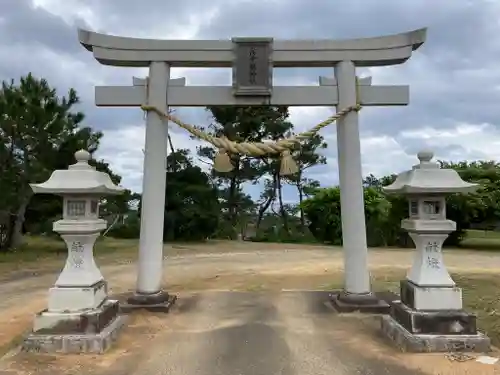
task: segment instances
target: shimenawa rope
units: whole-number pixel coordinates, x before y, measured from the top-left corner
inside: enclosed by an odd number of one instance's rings
[[[164,119],[172,122],[184,129],[194,136],[210,143],[219,149],[219,151],[214,160],[214,169],[220,172],[228,172],[234,169],[234,167],[228,153],[239,154],[258,157],[270,154],[280,153],[281,157],[280,175],[291,175],[298,172],[298,167],[291,155],[290,148],[304,140],[311,138],[322,129],[353,111],[357,112],[362,109],[358,96],[358,84],[356,83],[357,104],[343,109],[330,116],[324,121],[318,124],[307,131],[275,142],[235,142],[230,140],[226,137],[215,137],[200,130],[189,124],[185,123],[173,115],[166,113],[151,105],[142,105],[140,108],[146,112],[150,111],[154,112]]]

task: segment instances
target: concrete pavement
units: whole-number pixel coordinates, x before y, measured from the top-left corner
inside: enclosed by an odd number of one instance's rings
[[[208,292],[186,296],[179,299],[176,307],[166,317],[168,329],[164,333],[145,345],[144,349],[122,362],[120,368],[113,366],[112,371],[105,374],[178,375],[272,375],[276,374],[297,375],[369,375],[416,375],[421,373],[400,366],[381,358],[364,346],[362,338],[355,337],[359,331],[359,320],[335,315],[325,301],[327,295],[323,292],[292,292],[275,293],[229,292]]]

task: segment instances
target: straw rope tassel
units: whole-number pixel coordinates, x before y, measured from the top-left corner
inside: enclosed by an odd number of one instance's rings
[[[234,169],[234,165],[232,163],[230,156],[227,151],[223,148],[219,148],[218,151],[215,156],[213,166],[215,170],[222,173],[226,173],[231,171]]]
[[[296,174],[299,172],[299,168],[296,162],[293,158],[290,151],[286,150],[282,152],[281,157],[280,172],[278,173],[282,176],[287,176],[291,175]]]

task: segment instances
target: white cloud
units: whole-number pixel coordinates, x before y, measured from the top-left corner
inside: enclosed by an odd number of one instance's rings
[[[452,148],[444,155],[436,154],[436,158],[445,158],[455,161],[466,160],[469,155],[476,155],[476,159],[496,160],[500,160],[500,131],[494,125],[485,123],[481,124],[473,124],[459,123],[454,128],[441,130],[429,126],[418,129],[402,131],[399,135],[401,142],[408,140],[419,140],[426,148],[438,150],[444,146]]]
[[[32,0],[34,7],[39,7],[52,14],[60,17],[70,23],[77,21],[79,19],[85,19],[87,23],[94,28],[98,29],[101,25],[97,16],[94,12],[91,7],[80,4],[79,1],[71,0],[66,0],[62,1],[58,0]]]
[[[122,176],[122,185],[135,191],[142,191],[141,180],[142,182],[143,152],[145,135],[144,126],[136,125],[125,126],[121,129],[108,131],[104,134],[100,147],[97,154],[97,158],[110,162],[113,171]]]
[[[314,7],[304,0],[258,2],[221,0],[206,1],[196,0],[177,1],[151,0],[146,6],[134,0],[107,1],[97,0],[33,0],[36,9],[27,9],[25,1],[15,0],[6,3],[18,13],[5,11],[0,26],[0,79],[16,78],[30,71],[47,78],[61,93],[74,86],[82,98],[82,107],[87,115],[87,124],[105,133],[98,156],[111,164],[112,169],[123,176],[123,185],[136,190],[141,189],[144,136],[144,123],[139,112],[126,109],[96,109],[93,105],[93,86],[98,85],[129,85],[133,75],[146,76],[147,69],[104,67],[94,60],[91,54],[79,46],[76,34],[77,25],[117,35],[168,39],[227,39],[233,36],[270,35],[281,38],[339,38],[384,35],[430,25],[427,42],[409,61],[398,66],[382,68],[358,69],[359,76],[373,76],[373,85],[410,84],[411,101],[409,107],[364,109],[360,114],[361,144],[364,174],[372,173],[378,176],[403,170],[415,164],[417,151],[424,148],[435,149],[436,158],[448,160],[481,159],[500,159],[500,106],[500,74],[496,65],[500,58],[500,45],[498,41],[500,6],[498,2],[482,0],[459,0],[438,3],[430,0],[379,0],[376,4],[358,0],[317,1]],[[171,73],[172,78],[186,76],[188,85],[231,85],[231,69],[175,69]],[[333,68],[323,69],[276,69],[273,82],[278,85],[318,85],[318,75],[333,76]],[[323,152],[329,161],[328,165],[310,169],[310,177],[319,179],[326,186],[337,182],[335,124],[321,131],[330,147]],[[289,110],[297,132],[309,129],[332,114],[333,108],[316,107],[312,108],[296,107]],[[195,149],[200,143],[190,139],[187,133],[172,124],[170,132],[176,148]],[[201,109],[184,109],[177,112],[180,118],[196,125],[207,125],[210,117]],[[293,199],[293,189],[287,189],[285,200]]]

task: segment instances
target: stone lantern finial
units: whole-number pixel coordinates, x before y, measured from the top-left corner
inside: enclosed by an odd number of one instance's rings
[[[91,159],[91,155],[87,150],[83,149],[78,150],[80,151],[75,152],[74,157],[75,155],[75,158],[78,163],[82,162],[83,163],[89,163],[87,162]]]
[[[422,165],[422,163],[429,163],[432,159],[434,157],[434,153],[432,151],[428,150],[423,150],[419,152],[418,151],[417,157]]]

